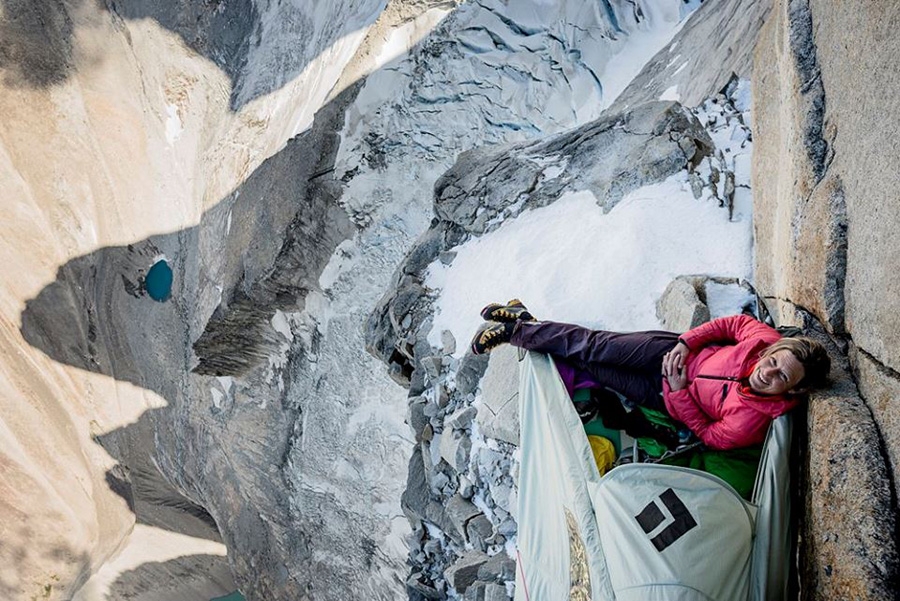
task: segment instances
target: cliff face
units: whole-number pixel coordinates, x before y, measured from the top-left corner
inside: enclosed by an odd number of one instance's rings
[[[582,3],[470,3],[446,16],[453,3],[304,2],[9,2],[2,3],[0,46],[0,174],[9,200],[2,226],[4,354],[3,462],[2,523],[13,524],[0,547],[0,593],[6,598],[68,598],[96,571],[78,598],[214,596],[236,584],[250,599],[394,599],[403,593],[408,529],[398,507],[411,445],[404,418],[404,394],[365,351],[360,324],[390,281],[392,271],[431,218],[431,185],[460,152],[481,144],[515,142],[590,121],[641,65],[625,56],[632,34],[658,48],[683,14],[684,3],[605,2],[586,11]],[[148,269],[161,259],[173,269],[175,283],[164,303],[149,298]],[[177,575],[203,567],[210,581],[180,583]],[[599,76],[615,67],[628,78],[601,87]],[[235,582],[223,576],[225,546]],[[140,552],[167,550],[142,562]]]
[[[890,166],[898,157],[895,135],[898,76],[894,67],[900,47],[891,32],[897,10],[875,3],[859,3],[851,9],[814,1],[777,1],[756,50],[756,116],[754,171],[758,286],[788,323],[818,321],[850,358],[835,371],[836,388],[814,398],[809,410],[807,503],[802,570],[804,598],[893,598],[898,588],[897,495],[900,430],[896,402],[900,388],[897,313],[889,308],[900,282],[892,267],[898,250],[894,231],[900,215],[892,198],[897,181]]]
[[[665,97],[693,106],[755,68],[757,281],[788,322],[803,308],[851,354],[843,384],[811,406],[806,572],[809,596],[886,595],[896,588],[896,456],[900,451],[895,395],[900,391],[896,317],[882,301],[899,285],[890,271],[895,206],[891,204],[895,72],[891,13],[872,2],[833,10],[823,2],[769,2],[612,0],[599,3],[420,0],[286,1],[3,0],[0,4],[0,180],[5,196],[0,231],[3,401],[0,411],[0,597],[68,599],[85,583],[76,599],[207,599],[239,587],[249,599],[395,599],[407,594],[409,515],[421,536],[420,509],[489,540],[493,529],[461,503],[427,504],[421,451],[427,421],[446,412],[451,395],[422,399],[425,381],[457,366],[454,403],[475,391],[485,362],[454,360],[449,337],[437,352],[426,342],[429,295],[420,276],[434,258],[452,261],[452,246],[524,211],[551,203],[566,189],[590,190],[610,208],[630,190],[692,164],[711,150],[695,119]],[[147,271],[161,259],[174,270],[173,290],[163,303],[149,297]],[[504,595],[509,565],[490,569],[481,589]],[[508,465],[491,473],[506,511],[511,504]],[[409,595],[441,595],[423,578],[415,577]],[[449,436],[440,451],[454,461],[464,444]],[[471,429],[472,415],[463,410],[448,422],[457,430]],[[752,39],[768,14],[766,31],[751,66]],[[462,582],[482,564],[465,564],[447,577]],[[422,537],[412,547],[426,555],[435,549]],[[690,184],[726,189],[727,181]],[[697,10],[673,40],[681,18]],[[514,535],[509,519],[497,533]]]
[[[5,193],[3,226],[3,455],[2,523],[0,594],[4,599],[67,598],[124,543],[135,522],[162,532],[189,534],[180,554],[198,553],[195,565],[210,572],[208,583],[180,590],[174,576],[187,568],[170,562],[163,540],[141,539],[149,559],[165,556],[132,582],[176,581],[169,594],[219,595],[235,588],[225,558],[225,541],[240,586],[269,598],[274,590],[297,590],[275,566],[294,544],[289,487],[282,472],[287,448],[301,410],[299,401],[283,399],[290,386],[283,359],[290,329],[279,308],[299,308],[337,244],[354,230],[325,184],[309,180],[334,157],[334,132],[352,88],[311,123],[382,8],[379,2],[344,3],[316,9],[251,2],[201,4],[174,2],[3,2],[0,23],[0,161]],[[174,270],[174,285],[168,302],[151,301],[144,284],[150,266],[163,256]],[[121,597],[137,588],[129,580],[112,578],[85,598]]]

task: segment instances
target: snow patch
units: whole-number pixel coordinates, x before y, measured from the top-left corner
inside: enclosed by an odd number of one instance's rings
[[[665,90],[658,99],[662,101],[676,101],[680,102],[681,98],[677,91],[678,85],[673,85]]]
[[[233,384],[233,378],[230,376],[218,376],[216,378],[222,386],[226,394],[230,394]]]
[[[650,13],[643,27],[630,33],[627,41],[622,50],[611,58],[600,78],[603,83],[603,92],[602,107],[607,108],[618,97],[653,56],[665,47],[685,24],[692,12],[681,12],[685,7],[681,1],[676,3],[661,3],[655,8],[660,11],[658,14]],[[669,45],[668,51],[672,53],[678,42]],[[673,27],[672,22],[678,22]]]
[[[212,398],[213,405],[219,410],[222,406],[222,402],[226,396],[216,388],[212,387],[210,391]]]
[[[728,216],[714,201],[693,199],[685,173],[679,173],[662,183],[646,186],[629,194],[611,211],[604,215],[591,191],[570,192],[550,206],[528,211],[491,233],[458,246],[453,264],[446,266],[437,261],[428,267],[426,287],[441,290],[429,342],[438,347],[441,330],[449,329],[458,340],[469,340],[481,321],[478,309],[488,303],[521,297],[537,317],[579,323],[589,327],[626,331],[659,328],[654,304],[673,277],[686,273],[707,273],[749,277],[751,272],[752,233],[750,219],[730,223]],[[468,346],[460,344],[456,355],[461,355]]]
[[[177,106],[172,104],[166,104],[166,110],[167,116],[165,126],[165,133],[166,139],[169,145],[173,145],[183,132],[183,124],[179,114],[179,110]]]
[[[755,299],[754,295],[747,289],[739,286],[722,284],[711,281],[706,284],[707,305],[709,309],[711,318],[715,318],[730,315],[740,314],[743,308],[754,303]]]
[[[294,337],[286,314],[277,309],[270,322],[274,329],[288,340],[293,340]]]
[[[433,8],[411,20],[390,31],[385,39],[381,48],[374,60],[373,70],[380,69],[395,59],[406,54],[409,50],[417,44],[449,14],[449,10],[442,8]]]
[[[328,290],[332,288],[338,280],[342,274],[346,272],[355,264],[355,259],[358,250],[355,239],[348,239],[340,243],[336,248],[328,262],[319,277],[319,284],[322,290]]]

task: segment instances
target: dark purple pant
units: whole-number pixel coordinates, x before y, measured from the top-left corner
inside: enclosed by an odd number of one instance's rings
[[[607,387],[623,395],[631,402],[659,410],[665,410],[661,395],[662,389],[662,359],[664,354],[672,349],[677,343],[679,334],[662,331],[652,331],[621,333],[587,329],[576,325],[547,321],[535,322],[518,322],[512,335],[511,344],[525,349],[549,354],[562,361],[573,369],[574,373],[568,377],[565,368],[557,362],[564,382],[571,377],[574,381],[566,383],[570,393],[575,388],[594,386]]]

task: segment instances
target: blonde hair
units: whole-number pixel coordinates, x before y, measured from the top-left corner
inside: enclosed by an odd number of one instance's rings
[[[804,376],[793,389],[813,389],[822,388],[827,385],[831,364],[830,358],[824,346],[817,341],[807,337],[785,337],[769,346],[760,353],[760,358],[764,358],[782,350],[788,350],[794,355],[804,368]]]

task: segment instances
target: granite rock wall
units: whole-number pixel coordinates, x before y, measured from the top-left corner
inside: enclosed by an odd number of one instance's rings
[[[814,395],[809,408],[809,449],[806,486],[808,518],[801,533],[805,546],[801,556],[802,596],[809,599],[857,598],[874,599],[894,598],[898,589],[897,483],[900,472],[899,322],[892,301],[900,284],[894,265],[898,249],[895,233],[900,207],[892,200],[898,180],[892,167],[900,157],[896,140],[898,75],[894,66],[900,54],[900,44],[892,33],[898,22],[898,7],[875,2],[855,3],[852,7],[814,0],[782,0],[775,3],[755,52],[754,112],[756,116],[753,179],[758,291],[766,297],[782,324],[816,320],[835,342],[836,355],[849,354],[849,365],[842,360],[832,390]]]

